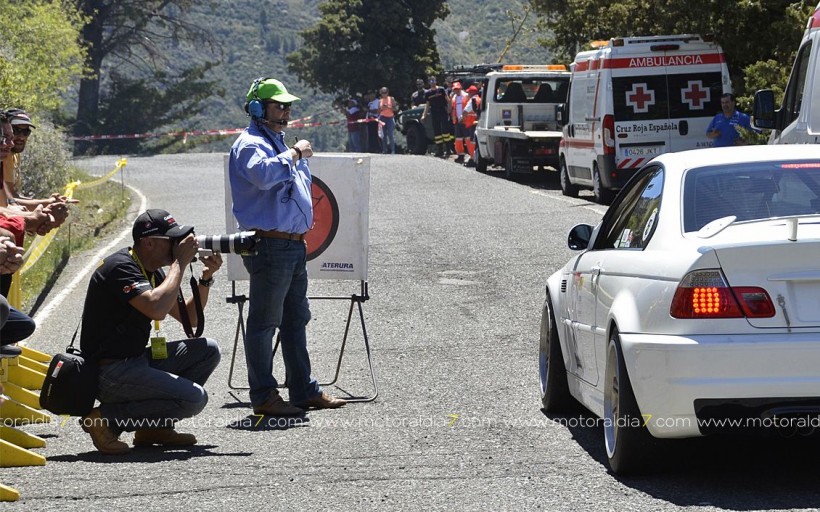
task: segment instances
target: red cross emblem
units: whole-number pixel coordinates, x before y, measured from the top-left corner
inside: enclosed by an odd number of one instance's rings
[[[651,105],[655,104],[655,92],[649,89],[645,83],[634,83],[631,91],[627,91],[626,96],[626,104],[634,109],[635,113],[646,113]]]
[[[700,110],[704,108],[706,103],[710,102],[710,89],[703,87],[702,81],[689,81],[687,88],[682,89],[681,94],[681,98],[682,102],[687,104],[691,110]]]

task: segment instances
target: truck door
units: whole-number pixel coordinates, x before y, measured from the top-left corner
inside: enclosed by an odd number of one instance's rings
[[[802,46],[797,55],[784,96],[783,103],[780,113],[780,125],[784,128],[779,132],[774,132],[770,143],[797,143],[816,142],[820,131],[820,93],[814,91],[817,87],[810,87],[820,69],[820,60],[817,56],[816,46],[810,38],[807,43]],[[819,32],[813,34],[817,36]]]

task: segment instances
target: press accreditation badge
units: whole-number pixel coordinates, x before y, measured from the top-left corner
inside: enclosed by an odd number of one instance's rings
[[[158,360],[162,359],[166,359],[168,357],[167,350],[166,337],[156,336],[158,337],[151,337],[151,347],[152,359]]]

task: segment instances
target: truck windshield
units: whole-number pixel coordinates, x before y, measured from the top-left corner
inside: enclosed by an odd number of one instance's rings
[[[552,78],[548,79],[532,78],[516,78],[514,79],[502,79],[497,82],[496,100],[501,103],[565,103],[567,99],[567,94],[569,82],[569,78]]]

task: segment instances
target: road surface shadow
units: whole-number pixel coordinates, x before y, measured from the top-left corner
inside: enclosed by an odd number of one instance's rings
[[[183,461],[199,457],[246,457],[252,455],[253,452],[222,453],[212,451],[217,445],[196,445],[189,447],[176,447],[172,448],[164,447],[144,447],[132,449],[129,453],[117,456],[105,455],[97,451],[91,451],[77,454],[53,456],[47,458],[48,461],[61,462],[122,463],[128,463],[141,462],[145,463],[175,461]]]
[[[657,463],[652,471],[639,476],[624,477],[610,474],[623,484],[662,500],[681,506],[709,506],[734,510],[815,508],[820,502],[820,490],[816,484],[820,473],[820,444],[817,434],[813,436],[788,438],[745,436],[713,436],[700,438],[669,440],[655,456]],[[549,418],[564,424],[576,442],[595,460],[608,469],[602,426],[588,426],[596,423],[597,418],[588,411],[566,415],[544,414]]]

